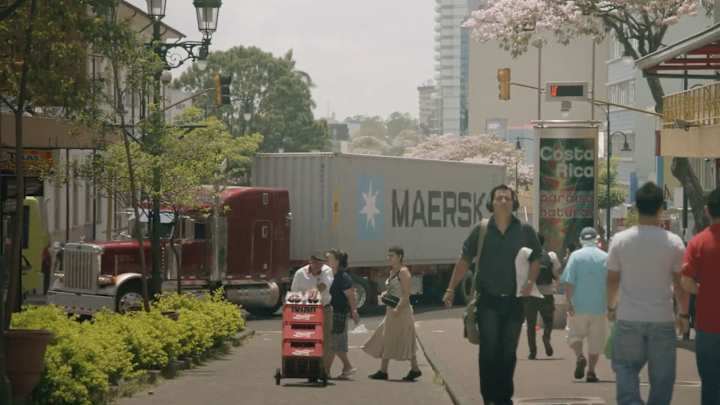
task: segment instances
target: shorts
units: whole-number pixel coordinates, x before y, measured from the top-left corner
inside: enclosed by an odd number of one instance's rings
[[[598,354],[604,351],[606,336],[607,323],[605,315],[576,314],[568,318],[568,342],[570,345],[587,339],[588,349],[588,354]]]
[[[331,346],[334,352],[348,353],[348,325],[347,321],[348,317],[348,312],[337,312],[333,313],[333,322],[331,340]]]

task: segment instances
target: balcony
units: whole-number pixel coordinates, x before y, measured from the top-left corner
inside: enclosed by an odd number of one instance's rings
[[[661,154],[668,156],[678,156],[702,158],[715,158],[720,156],[720,82],[716,82],[707,85],[668,95],[663,98],[663,112],[661,140]]]

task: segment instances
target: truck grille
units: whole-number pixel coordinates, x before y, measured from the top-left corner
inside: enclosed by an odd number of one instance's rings
[[[92,290],[96,288],[97,284],[97,266],[98,262],[97,258],[99,254],[92,246],[85,245],[85,246],[80,245],[78,246],[66,246],[63,253],[64,284],[67,288]]]

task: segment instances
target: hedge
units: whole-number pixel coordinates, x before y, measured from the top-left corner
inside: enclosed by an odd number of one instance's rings
[[[91,320],[80,322],[76,317],[67,315],[61,308],[53,306],[30,306],[12,317],[12,328],[35,329],[45,329],[54,333],[55,339],[48,347],[45,357],[45,370],[40,382],[33,392],[31,400],[32,404],[75,405],[88,405],[106,402],[112,385],[137,377],[147,370],[158,370],[167,367],[171,361],[196,357],[205,353],[213,347],[218,347],[245,328],[244,319],[238,307],[225,300],[221,289],[200,298],[189,294],[170,294],[159,296],[149,312],[136,312],[124,315],[105,311],[99,313]],[[165,312],[175,312],[178,316],[176,321],[165,316]]]

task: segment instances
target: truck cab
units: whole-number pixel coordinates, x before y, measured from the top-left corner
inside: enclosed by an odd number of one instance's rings
[[[161,213],[161,223],[165,230],[161,245],[161,268],[163,275],[162,291],[181,291],[203,293],[222,286],[228,299],[253,311],[263,313],[276,310],[281,302],[280,298],[288,283],[290,214],[287,190],[264,188],[230,187],[220,195],[220,205],[217,209],[207,206],[185,211],[179,216],[166,212]],[[129,239],[104,242],[74,242],[52,248],[52,267],[55,279],[48,295],[48,302],[64,307],[67,312],[90,315],[103,308],[121,312],[140,308],[142,303],[142,277],[150,278],[151,266],[150,242],[146,238],[142,250],[146,261],[145,277],[141,271],[138,241]],[[147,217],[140,215],[139,221],[147,223]],[[167,238],[172,234],[177,236],[173,239]]]

